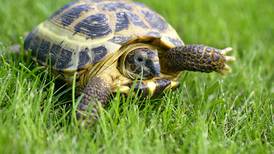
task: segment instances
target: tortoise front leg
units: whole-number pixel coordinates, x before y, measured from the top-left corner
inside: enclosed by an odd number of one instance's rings
[[[227,64],[227,62],[236,60],[233,56],[229,56],[225,55],[233,49],[231,48],[226,48],[222,50],[202,45],[185,45],[187,46],[178,47],[168,50],[170,51],[165,52],[160,55],[161,68],[163,72],[170,73],[177,73],[181,71],[187,70],[188,71],[194,71],[207,72],[207,73],[215,71],[216,72],[223,74],[230,72],[230,68]]]
[[[84,89],[83,92],[83,97],[78,107],[77,112],[77,119],[81,121],[83,120],[84,122],[91,123],[97,120],[98,118],[98,111],[100,106],[104,107],[107,103],[110,95],[111,95],[111,85],[102,78],[98,77],[93,77],[88,83]]]

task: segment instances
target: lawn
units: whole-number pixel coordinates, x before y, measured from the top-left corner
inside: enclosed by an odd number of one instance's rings
[[[75,120],[75,105],[77,101],[69,88],[59,88],[53,77],[49,75],[48,71],[38,66],[34,66],[29,56],[16,56],[8,50],[8,46],[18,43],[22,44],[22,37],[36,25],[45,19],[69,0],[1,0],[0,11],[0,79],[0,153],[154,153],[274,153],[273,111],[274,85],[274,21],[274,2],[270,0],[213,0],[209,1],[201,0],[160,0],[140,0],[163,15],[175,28],[186,44],[201,43],[222,48],[229,46],[234,48],[233,54],[238,60],[231,65],[233,69],[232,73],[224,77],[217,74],[207,74],[188,72],[182,75],[180,79],[181,85],[177,90],[166,92],[162,97],[148,100],[140,100],[135,97],[124,98],[117,95],[113,99],[108,107],[102,111],[101,118],[96,125],[90,128],[81,128]]]

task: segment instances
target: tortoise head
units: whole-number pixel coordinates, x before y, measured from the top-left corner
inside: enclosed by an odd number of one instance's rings
[[[127,48],[126,54],[123,55],[121,60],[120,61],[120,70],[122,70],[122,73],[132,79],[138,79],[136,78],[147,79],[151,79],[151,78],[160,76],[160,66],[158,54],[157,49],[154,49],[147,45],[141,44],[134,44],[136,45],[132,45]]]

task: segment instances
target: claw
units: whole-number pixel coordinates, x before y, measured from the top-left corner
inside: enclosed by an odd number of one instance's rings
[[[227,62],[231,62],[236,61],[236,58],[233,56],[225,56],[225,61]]]
[[[233,56],[226,56],[227,54],[233,50],[233,48],[229,47],[228,48],[222,49],[221,52],[224,56],[225,57],[225,61],[228,62],[232,62],[236,60],[237,59]]]
[[[226,64],[225,63],[225,67],[221,70],[219,72],[220,74],[225,75],[231,73],[229,72],[233,72],[232,71],[231,67]]]
[[[221,53],[225,55],[233,50],[233,48],[232,47],[228,47],[228,48],[223,49],[222,48]]]
[[[225,62],[232,62],[236,60],[237,59],[233,56],[226,56],[227,54],[233,50],[233,48],[229,47],[228,48],[224,48],[226,49],[221,50],[221,52],[224,56],[225,60]],[[220,74],[225,75],[231,72],[232,72],[232,71],[231,67],[227,64],[226,63],[223,69],[219,71]]]

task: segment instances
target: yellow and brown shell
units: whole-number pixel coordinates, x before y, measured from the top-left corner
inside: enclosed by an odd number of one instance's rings
[[[26,50],[31,50],[33,59],[42,65],[49,66],[54,70],[60,72],[69,72],[73,73],[88,69],[94,71],[94,76],[99,69],[107,61],[116,61],[123,54],[121,48],[129,44],[139,42],[144,43],[149,43],[166,48],[171,48],[184,45],[182,41],[174,29],[168,24],[164,18],[141,3],[124,0],[79,0],[66,5],[55,13],[47,20],[43,22],[39,25],[26,37],[24,45]]]

